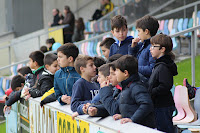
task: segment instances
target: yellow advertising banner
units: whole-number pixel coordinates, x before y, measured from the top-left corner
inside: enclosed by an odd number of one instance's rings
[[[63,29],[59,29],[51,32],[49,32],[49,38],[54,38],[55,42],[60,42],[58,43],[63,44]],[[49,31],[54,30],[54,28],[50,28],[48,29]]]
[[[89,133],[89,123],[86,122],[81,120],[72,120],[72,117],[69,115],[67,115],[61,112],[57,111],[57,132],[60,133]]]

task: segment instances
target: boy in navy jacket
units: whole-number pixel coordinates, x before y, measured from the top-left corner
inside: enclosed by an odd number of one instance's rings
[[[54,78],[54,88],[55,94],[57,99],[61,105],[70,104],[71,100],[72,90],[73,85],[80,77],[80,76],[76,71],[74,67],[74,62],[77,57],[79,53],[78,47],[75,45],[71,43],[68,43],[61,46],[57,49],[58,59],[58,65],[59,65],[61,69],[56,72]]]
[[[84,108],[85,108],[84,104],[89,103],[91,103],[91,100],[97,95],[99,90],[99,86],[96,82],[92,82],[91,78],[92,79],[95,75],[96,77],[96,67],[94,64],[93,58],[89,56],[85,55],[79,55],[75,61],[75,68],[77,72],[81,75],[81,77],[74,85],[72,91],[71,109],[74,113],[75,112],[72,116],[73,118],[78,115],[80,114],[84,114],[83,109]]]
[[[173,44],[171,39],[172,38],[168,36],[163,34],[159,34],[151,38],[151,43],[152,45],[150,49],[152,56],[156,59],[156,63],[153,70],[152,74],[149,80],[149,87],[148,89],[151,95],[155,110],[156,125],[158,130],[169,133],[174,133],[174,129],[172,120],[172,116],[174,109],[175,111],[175,106],[173,98],[171,91],[170,91],[173,85],[173,76],[177,75],[178,74],[177,69],[177,67],[173,60],[174,60],[175,57],[173,53],[171,52],[173,48]]]
[[[121,82],[122,90],[120,97],[119,108],[119,110],[121,114],[115,114],[113,117],[115,120],[120,119],[122,124],[124,123],[131,122],[137,123],[148,127],[155,128],[155,121],[153,104],[150,96],[147,89],[140,80],[138,73],[138,65],[137,60],[135,57],[128,55],[124,55],[116,61],[115,65],[116,69],[115,74],[116,72],[117,82]]]
[[[128,54],[128,47],[132,42],[133,37],[131,36],[127,36],[128,30],[127,26],[127,22],[125,18],[120,15],[116,15],[118,16],[114,16],[111,20],[111,25],[112,29],[111,32],[113,35],[113,36],[117,38],[117,41],[111,45],[110,50],[109,57],[115,54],[120,54],[124,55]]]
[[[153,68],[155,64],[155,61],[152,56],[150,52],[150,46],[151,46],[150,42],[150,38],[156,34],[159,27],[159,24],[156,18],[147,15],[141,18],[136,21],[136,28],[138,32],[138,38],[134,38],[132,41],[132,43],[129,47],[129,54],[135,56],[138,60],[138,70],[142,81],[144,82],[148,82],[149,77],[150,78],[152,71]]]

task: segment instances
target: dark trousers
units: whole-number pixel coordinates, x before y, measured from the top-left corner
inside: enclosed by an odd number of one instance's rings
[[[169,106],[171,107],[156,108],[155,107],[155,111],[156,125],[158,130],[169,133],[174,133],[174,128],[172,120],[172,116],[173,112],[175,109],[175,107],[173,106]]]
[[[72,42],[72,35],[74,34],[64,34],[64,44],[67,43]]]

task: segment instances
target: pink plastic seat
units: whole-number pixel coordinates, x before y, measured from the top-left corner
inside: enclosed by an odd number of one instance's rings
[[[175,121],[173,121],[175,125],[178,124],[182,124],[191,122],[196,120],[197,118],[197,116],[195,112],[191,106],[189,101],[188,92],[187,88],[185,86],[181,86],[179,90],[180,90],[179,94],[182,100],[181,99],[181,103],[182,107],[186,114],[186,117],[178,121],[173,120]]]
[[[181,104],[182,98],[180,94],[180,91],[182,90],[180,90],[182,86],[180,85],[179,85],[175,87],[174,96],[174,100],[177,111],[178,112],[176,116],[174,118],[173,116],[173,121],[177,121],[183,119],[185,117],[185,113],[183,109]]]

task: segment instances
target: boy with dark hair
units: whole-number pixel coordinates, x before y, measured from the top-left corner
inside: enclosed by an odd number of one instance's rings
[[[11,81],[11,87],[13,91],[10,95],[9,98],[8,100],[7,98],[4,108],[4,113],[8,107],[8,109],[11,109],[11,105],[16,101],[12,101],[12,98],[10,101],[9,99],[13,97],[15,97],[15,92],[21,90],[24,86],[25,82],[25,78],[24,77],[20,75],[17,75],[13,77]],[[8,101],[9,100],[9,103]]]
[[[131,43],[133,38],[132,36],[127,36],[128,30],[127,26],[127,22],[125,18],[120,15],[116,15],[118,16],[114,16],[111,20],[111,25],[112,29],[111,32],[113,35],[113,36],[117,38],[117,41],[111,45],[110,50],[110,52],[109,57],[115,54],[120,54],[124,55],[128,54],[128,47]]]
[[[173,98],[171,91],[170,91],[173,85],[173,76],[177,75],[178,74],[177,69],[177,67],[173,60],[174,60],[175,57],[173,53],[171,52],[173,48],[173,44],[170,36],[168,36],[163,34],[159,34],[155,36],[150,39],[152,45],[150,48],[150,52],[151,50],[152,57],[156,59],[156,63],[153,70],[152,74],[149,80],[149,86],[148,90],[151,95],[152,100],[154,104],[156,123],[157,129],[164,132],[170,133],[174,133],[174,129],[172,120],[172,116],[174,109],[175,111],[175,106]]]
[[[42,74],[38,80],[37,83],[37,85],[28,90],[25,90],[25,95],[29,95],[29,93],[32,98],[33,96],[33,98],[42,96],[43,94],[53,87],[54,77],[55,72],[59,69],[57,59],[57,55],[50,53],[51,54],[47,54],[44,58],[44,64],[45,68]]]
[[[120,54],[116,54],[111,56],[110,56],[107,61],[107,63],[110,63],[118,59],[122,56],[124,55]]]
[[[74,85],[72,90],[72,94],[71,109],[74,112],[73,117],[78,115],[79,114],[84,114],[83,110],[84,106],[84,104],[89,103],[90,103],[93,97],[98,94],[99,88],[98,84],[94,82],[91,81],[92,77],[96,76],[96,67],[94,64],[93,58],[89,56],[85,55],[80,55],[75,61],[75,63],[74,63],[76,71],[81,75],[81,77]],[[75,112],[76,111],[78,112]]]
[[[52,46],[55,42],[54,38],[49,38],[51,39],[47,39],[46,42],[47,47],[48,51],[52,51]]]
[[[106,59],[110,58],[109,57],[110,49],[111,45],[116,41],[112,38],[110,37],[106,38],[100,43],[100,45],[102,52]]]
[[[138,70],[140,75],[141,81],[146,82],[148,82],[148,78],[149,79],[152,72],[152,70],[155,64],[155,61],[152,56],[150,52],[150,46],[151,46],[150,42],[150,38],[156,34],[159,27],[159,24],[157,19],[151,16],[147,15],[141,18],[136,21],[136,28],[138,32],[138,38],[136,38],[132,40],[132,44],[129,47],[129,54],[134,56],[137,57],[138,61]]]
[[[31,75],[32,73],[32,71],[29,66],[26,66],[22,67],[17,70],[19,76],[20,75],[26,77],[26,75],[30,73]]]
[[[115,114],[113,117],[115,120],[120,119],[122,124],[124,123],[131,122],[137,123],[148,127],[155,128],[155,121],[152,101],[147,89],[142,83],[140,80],[138,73],[138,65],[137,60],[135,57],[128,55],[124,55],[117,60],[115,64],[116,68],[116,71],[115,71],[118,83],[119,82],[121,82],[122,90],[120,97],[119,104],[119,110],[121,114]],[[104,85],[107,86],[106,82]]]
[[[74,67],[74,62],[77,57],[79,53],[78,47],[75,45],[71,43],[68,43],[61,46],[57,49],[58,57],[58,65],[62,68],[56,72],[54,78],[54,86],[55,94],[57,99],[61,105],[68,104],[72,103],[71,102],[72,89],[73,85],[80,77],[80,76],[76,71]]]

